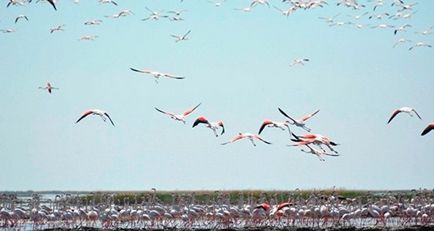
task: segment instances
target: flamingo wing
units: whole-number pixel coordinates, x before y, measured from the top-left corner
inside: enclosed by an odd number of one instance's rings
[[[159,112],[170,116],[174,116],[174,114],[172,113],[166,112],[162,110],[155,107],[154,108]]]
[[[258,135],[255,135],[254,137],[259,140],[267,144],[271,144],[272,143],[265,140]]]
[[[219,125],[220,127],[221,125],[222,129],[221,135],[223,135],[225,132],[225,128],[223,122],[220,122]]]
[[[115,125],[108,113],[105,112],[104,115],[107,116],[107,117],[110,121],[113,126],[115,126]]]
[[[279,112],[289,119],[293,122],[295,123],[296,121],[284,112],[282,109],[278,108]]]
[[[84,118],[93,113],[90,109],[89,111],[84,112],[83,115],[75,122],[77,123],[83,119]]]
[[[148,73],[148,72],[141,70],[133,68],[130,67],[130,70],[141,73]]]
[[[57,9],[55,5],[55,0],[46,0],[50,3],[48,4],[51,4],[56,11]]]
[[[419,115],[415,109],[413,109],[411,110],[415,113],[418,118],[422,120],[421,116]]]
[[[402,111],[398,110],[395,110],[392,114],[390,118],[387,123],[388,125],[393,119],[393,118],[397,117],[395,116],[397,115]]]
[[[242,135],[238,135],[236,136],[231,140],[227,142],[223,143],[220,144],[223,145],[224,145],[235,142],[241,139],[245,138],[246,137]]]
[[[423,133],[422,131],[421,136],[423,136],[430,132],[430,131],[434,129],[434,123],[433,123],[429,125],[423,130]]]
[[[262,134],[261,133],[266,126],[270,124],[273,124],[273,122],[269,120],[265,120],[262,124],[259,130],[258,134]]]
[[[202,117],[198,117],[194,122],[192,126],[193,128],[199,124],[202,123],[209,124],[209,122],[205,117],[201,116]]]
[[[191,31],[192,30],[190,30],[186,32],[183,37],[185,38]]]
[[[308,114],[306,115],[301,118],[302,121],[305,121],[309,119],[318,113],[320,110],[318,110],[310,114]]]
[[[183,79],[186,77],[182,76],[178,76],[166,73],[164,73],[164,76],[169,78],[178,79]]]
[[[184,112],[183,113],[184,116],[188,116],[190,114],[202,104],[200,102],[199,104],[195,106],[195,107],[188,110]]]

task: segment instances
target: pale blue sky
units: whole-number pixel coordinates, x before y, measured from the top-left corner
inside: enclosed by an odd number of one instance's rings
[[[62,0],[56,12],[45,3],[6,8],[5,0],[0,8],[0,29],[15,28],[17,32],[9,34],[0,33],[0,80],[1,84],[0,99],[0,155],[1,159],[0,190],[148,190],[153,187],[163,190],[230,189],[303,189],[339,187],[353,189],[405,189],[434,186],[434,133],[421,138],[420,133],[427,124],[434,121],[434,49],[418,48],[410,52],[408,43],[392,49],[393,44],[401,37],[434,44],[434,35],[422,36],[413,32],[428,29],[434,22],[434,2],[421,0],[415,8],[416,14],[410,20],[369,20],[365,17],[361,22],[372,25],[386,22],[394,25],[413,24],[408,32],[395,36],[392,29],[356,29],[352,26],[330,27],[317,17],[341,14],[336,21],[352,21],[347,15],[372,11],[372,3],[363,1],[368,7],[359,11],[336,6],[333,0],[323,9],[299,10],[287,18],[272,8],[258,6],[248,13],[232,10],[249,5],[250,1],[230,0],[218,8],[205,0],[165,1],[118,0],[119,6],[99,5],[97,1],[83,0],[78,5]],[[274,144],[252,146],[247,140],[224,146],[219,145],[240,132],[256,133],[264,119],[283,120],[276,107],[282,107],[288,114],[297,117],[316,110],[322,110],[307,123],[313,132],[329,136],[341,145],[337,147],[341,157],[326,157],[325,163],[286,144],[290,143],[288,133],[275,129],[265,129],[262,136]],[[180,22],[139,20],[148,16],[145,6],[155,10],[187,9],[182,16],[186,19]],[[215,138],[210,130],[203,127],[191,128],[192,121],[199,115],[205,115],[211,120],[224,120],[227,132],[223,137]],[[147,68],[186,76],[185,80],[162,79],[157,85],[151,77],[130,71],[128,67]],[[155,111],[154,107],[176,112],[180,112],[199,103],[203,103],[188,119],[187,125],[174,121]],[[75,125],[81,113],[91,107],[108,111],[117,126],[113,127],[97,117],[89,117]],[[398,115],[390,125],[385,125],[391,112],[401,106],[412,106],[422,115],[423,121],[404,115]],[[103,18],[128,8],[134,15],[118,19]],[[169,34],[181,34],[191,30],[188,40],[176,44]],[[50,94],[36,88],[45,85],[47,80],[61,89]],[[288,67],[294,58],[310,58],[305,66]],[[49,34],[49,28],[66,23],[64,32]],[[94,42],[78,41],[79,37],[86,34],[99,36]],[[93,19],[105,20],[100,26],[84,26],[83,22]],[[26,14],[30,21],[14,23],[15,15]],[[390,0],[379,12],[395,12]],[[281,1],[271,0],[270,4],[285,8]],[[303,134],[304,130],[293,128],[294,133]]]

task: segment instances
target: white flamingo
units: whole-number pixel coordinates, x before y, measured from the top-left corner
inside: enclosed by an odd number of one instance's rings
[[[11,28],[7,29],[1,29],[0,31],[4,33],[11,33],[15,32],[15,29],[9,29]]]
[[[391,116],[388,121],[387,124],[389,124],[398,114],[403,112],[409,114],[412,118],[412,112],[415,113],[418,118],[422,120],[422,119],[419,114],[418,114],[414,108],[408,107],[404,107],[397,109],[393,111]]]
[[[96,20],[91,20],[84,22],[84,25],[100,25],[103,21],[98,19]]]
[[[155,79],[155,82],[158,83],[158,79],[162,77],[170,78],[175,79],[183,79],[186,77],[182,76],[177,76],[172,74],[160,72],[148,69],[141,69],[141,70],[133,68],[130,68],[130,70],[141,73],[148,74],[152,75]]]
[[[64,28],[62,28],[66,25],[62,24],[64,25],[59,25],[55,27],[50,28],[50,33],[53,33],[57,31],[64,31]]]
[[[318,110],[312,113],[305,115],[300,118],[296,119],[294,119],[285,113],[282,109],[278,108],[279,112],[289,119],[290,119],[289,123],[298,127],[300,127],[307,131],[308,132],[312,131],[311,130],[310,128],[306,127],[305,122],[312,117],[317,114],[320,110]]]
[[[115,1],[111,0],[99,0],[99,3],[102,4],[110,4],[110,3],[117,6],[118,5]]]
[[[217,131],[221,126],[222,130],[220,135],[223,135],[225,131],[225,130],[224,126],[223,121],[220,120],[215,122],[209,122],[209,121],[206,117],[202,116],[199,116],[194,122],[192,126],[193,128],[198,125],[202,123],[202,124],[206,124],[206,127],[210,128],[213,132],[216,137],[218,137]]]
[[[421,47],[427,47],[431,48],[433,46],[429,44],[424,42],[417,42],[417,43],[409,48],[409,50],[413,50],[414,48]]]
[[[175,42],[179,42],[181,41],[188,40],[188,36],[187,38],[188,34],[192,31],[191,30],[187,31],[184,35],[172,35],[174,34],[170,35],[175,38]]]
[[[292,63],[291,62],[290,66],[300,65],[304,65],[304,63],[310,61],[309,59],[305,58],[301,58],[299,59],[294,59]]]
[[[93,41],[97,38],[99,37],[96,35],[83,35],[85,36],[81,36],[79,39],[79,41]]]
[[[265,140],[258,135],[249,133],[238,133],[238,135],[234,136],[231,140],[227,142],[221,143],[221,145],[225,145],[231,143],[232,143],[245,138],[249,139],[253,145],[254,146],[256,146],[254,139],[259,140],[267,144],[271,144],[271,143]]]
[[[108,113],[102,110],[96,109],[92,109],[85,111],[81,116],[76,122],[77,123],[79,122],[86,117],[90,115],[97,115],[101,117],[104,122],[106,122],[106,117],[108,118],[113,126],[115,126],[115,125]]]
[[[169,116],[171,118],[177,121],[180,121],[186,124],[185,118],[189,115],[201,105],[201,103],[199,103],[199,104],[192,108],[187,110],[184,112],[180,114],[176,114],[171,112],[166,112],[155,107],[155,109],[159,112]]]

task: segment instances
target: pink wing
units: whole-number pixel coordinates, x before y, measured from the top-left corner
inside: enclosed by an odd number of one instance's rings
[[[200,102],[198,105],[193,108],[190,109],[184,112],[183,115],[186,116],[190,114],[197,108],[202,104]]]
[[[308,114],[306,115],[301,118],[302,121],[305,121],[309,119],[318,113],[320,110],[318,110],[310,114]]]

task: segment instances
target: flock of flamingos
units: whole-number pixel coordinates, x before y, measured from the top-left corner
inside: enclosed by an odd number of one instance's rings
[[[359,199],[343,199],[336,196],[323,196],[313,195],[308,199],[296,199],[289,197],[287,201],[269,200],[264,199],[257,201],[250,199],[240,201],[237,205],[231,204],[223,195],[211,204],[196,204],[193,196],[188,200],[174,202],[170,204],[162,204],[155,200],[155,196],[148,202],[129,204],[117,204],[108,195],[105,201],[98,203],[94,201],[87,204],[73,203],[64,195],[56,196],[56,200],[46,204],[40,202],[37,196],[31,199],[24,205],[17,205],[14,199],[4,195],[0,199],[0,227],[11,228],[32,228],[37,229],[58,227],[63,228],[75,228],[85,226],[113,228],[245,228],[286,227],[290,226],[303,227],[314,227],[355,226],[362,227],[375,225],[396,226],[421,224],[431,226],[434,216],[433,192],[425,196],[416,195],[409,199],[388,196],[378,199],[370,198],[366,203]],[[321,111],[317,110],[297,118],[292,116],[285,109],[277,108],[282,117],[282,121],[274,121],[266,119],[258,123],[258,132],[250,133],[246,132],[235,134],[233,138],[220,145],[226,145],[242,140],[249,140],[254,147],[257,141],[267,144],[272,143],[260,135],[267,128],[275,128],[287,131],[292,142],[291,146],[302,147],[301,151],[315,155],[323,162],[325,156],[340,156],[335,148],[339,143],[325,135],[312,133],[307,123]],[[348,7],[358,11],[369,11],[359,15],[351,15],[354,22],[337,21],[339,15],[331,17],[319,17],[331,27],[352,26],[356,28],[389,29],[396,35],[404,33],[413,26],[407,23],[400,26],[386,24],[370,25],[358,23],[360,18],[368,18],[372,20],[381,20],[385,18],[396,20],[409,20],[415,12],[414,8],[418,3],[408,3],[403,0],[373,0],[364,5],[355,0],[336,0],[335,4],[340,7]],[[248,6],[234,9],[243,13],[249,13],[257,7],[267,7],[276,9],[283,15],[288,17],[296,11],[313,9],[331,4],[324,0],[281,0],[288,5],[288,10],[283,10],[271,4],[270,0],[248,0]],[[213,135],[217,137],[225,134],[225,126],[222,120],[212,121],[202,115],[195,118],[191,124],[194,129],[203,126],[211,130]],[[154,11],[146,7],[149,14],[142,21],[166,19],[174,21],[183,20],[183,10],[175,10],[164,12]],[[200,103],[178,114],[155,106],[155,111],[176,121],[186,124],[190,115],[200,108]],[[144,68],[129,67],[134,73],[152,76],[157,84],[161,78],[181,80],[186,77]],[[115,127],[115,117],[101,109],[90,109],[78,116],[76,123],[80,123],[92,116],[99,116],[104,122],[108,121]],[[57,0],[7,0],[7,7],[18,7],[46,2],[56,11],[62,11]],[[406,115],[423,119],[413,107],[402,107],[392,111],[388,124],[397,117]],[[413,43],[408,48],[409,52],[415,49],[427,49],[433,47],[424,41],[414,41],[404,38],[400,38],[393,46],[408,43]],[[303,66],[309,62],[310,58],[297,58],[290,63],[290,67]],[[123,10],[106,18],[114,19],[132,15],[132,10]],[[192,30],[180,35],[170,35],[177,42],[186,42]],[[396,8],[396,12],[377,13],[386,3]],[[12,20],[15,24],[30,21],[26,15],[19,15]],[[425,37],[433,33],[433,27],[422,31],[414,31],[418,36]],[[59,89],[48,82],[45,86],[39,88],[50,93]],[[421,136],[427,135],[434,127],[434,123],[429,123],[421,132]],[[49,29],[50,34],[64,31],[64,25],[58,25]],[[98,35],[84,35],[78,40],[83,41],[96,40]],[[99,19],[85,22],[84,25],[98,26],[103,21]],[[225,0],[208,1],[215,7],[220,7],[225,4]],[[97,0],[101,4],[121,5],[112,0]],[[15,28],[0,29],[4,33],[16,33]],[[296,128],[304,129],[305,134],[297,134],[292,131]],[[79,5],[79,0],[72,1]]]
[[[208,201],[198,201],[195,197],[195,193],[172,195],[172,201],[164,204],[159,200],[155,188],[146,194],[137,194],[131,199],[122,201],[111,193],[104,193],[97,198],[97,194],[89,195],[88,200],[83,200],[82,196],[67,194],[56,195],[53,199],[42,199],[41,195],[33,194],[31,198],[19,200],[15,194],[0,194],[0,227],[20,229],[51,229],[55,228],[76,229],[85,227],[90,228],[121,229],[211,229],[282,229],[294,227],[317,228],[358,227],[398,228],[419,225],[431,228],[434,216],[434,196],[433,191],[422,190],[404,194],[388,192],[381,196],[369,195],[350,198],[340,197],[337,193],[325,194],[312,192],[308,197],[302,197],[296,193],[289,192],[286,198],[278,198],[277,194],[261,194],[259,198],[254,197],[248,192],[241,192],[235,203],[226,192],[216,192],[209,197]]]
[[[230,144],[243,139],[247,139],[256,147],[255,141],[259,141],[267,144],[272,144],[260,135],[264,128],[269,127],[278,128],[282,130],[288,130],[292,141],[295,142],[289,146],[304,147],[301,151],[315,155],[322,161],[324,161],[323,156],[338,156],[338,152],[333,148],[339,144],[325,135],[310,133],[311,129],[307,127],[307,121],[317,114],[319,110],[303,116],[299,118],[294,118],[282,109],[278,108],[279,112],[283,115],[284,120],[280,121],[274,121],[266,119],[261,124],[257,133],[240,132],[227,142],[222,143],[222,145]],[[371,1],[373,5],[369,6],[361,4],[356,0],[338,0],[336,4],[339,6],[345,6],[359,11],[365,9],[371,8],[373,12],[368,12],[358,15],[350,15],[356,22],[351,22],[337,21],[339,14],[333,17],[320,17],[321,20],[325,20],[330,27],[348,25],[355,25],[356,28],[360,29],[368,26],[357,22],[363,17],[369,18],[369,20],[379,20],[386,18],[395,20],[402,19],[406,20],[410,19],[415,12],[414,8],[418,3],[406,3],[402,0],[397,0],[389,2],[382,0]],[[301,9],[308,10],[328,5],[327,1],[323,0],[282,0],[289,5],[288,10],[282,10],[275,6],[272,7],[278,10],[284,15],[288,16]],[[155,11],[145,7],[150,14],[141,20],[159,20],[165,18],[174,21],[183,20],[182,15],[185,10],[174,10],[165,12]],[[204,116],[198,116],[193,123],[193,127],[203,125],[212,130],[215,136],[223,135],[225,131],[224,122],[220,120],[213,122]],[[182,80],[185,76],[177,75],[153,70],[146,68],[136,68],[130,67],[130,70],[140,74],[148,75],[154,77],[157,84],[159,79],[164,78]],[[195,111],[200,105],[200,104],[181,113],[169,112],[156,107],[155,110],[177,121],[182,121],[185,125],[187,117]],[[109,120],[114,127],[115,124],[108,112],[98,109],[88,109],[80,116],[76,122],[77,123],[90,116],[95,115],[101,117],[103,121]],[[369,27],[376,29],[391,29],[395,35],[400,34],[406,31],[413,26],[407,23],[400,26],[391,25],[382,23],[384,24],[370,25]],[[267,0],[251,0],[247,7],[234,9],[247,13],[257,7],[263,6],[270,7],[270,2]],[[419,119],[422,119],[413,107],[402,107],[393,111],[388,122],[389,124],[397,115],[406,113],[411,117],[414,113]],[[24,5],[32,2],[32,0],[8,0],[7,7]],[[133,14],[131,10],[123,10],[118,13],[105,17],[115,19]],[[292,67],[297,65],[303,66],[310,61],[308,58],[297,58],[289,65]],[[378,13],[378,9],[382,8],[386,4],[391,4],[391,6],[396,7],[396,12],[392,13],[386,12]],[[182,35],[171,35],[176,42],[187,41],[191,30]],[[413,50],[414,48],[431,47],[427,42],[419,41],[410,46],[408,50]],[[291,126],[302,128],[309,133],[302,135],[297,135],[290,130]],[[422,137],[434,129],[434,123],[431,123],[426,126],[421,133]],[[43,87],[38,88],[46,90],[51,94],[53,90],[59,90],[49,82]],[[420,36],[426,36],[432,34],[432,27],[422,31],[414,31]],[[83,25],[98,25],[102,23],[102,19],[86,21]],[[79,40],[94,40],[99,36],[95,35],[83,35]],[[118,6],[118,3],[112,0],[97,0],[101,4],[110,4]],[[63,31],[63,25],[59,25],[50,29],[50,33]],[[44,0],[52,6],[54,10],[58,10],[56,0]],[[15,19],[15,24],[21,20],[29,20],[26,15],[18,15]],[[394,46],[395,48],[398,44],[411,42],[411,40],[404,38],[400,38]],[[216,7],[220,7],[225,1],[208,1]],[[3,29],[3,33],[10,33],[15,32],[15,29]],[[79,0],[73,2],[79,4]],[[44,2],[39,0],[35,3]],[[324,147],[328,148],[327,152]]]

